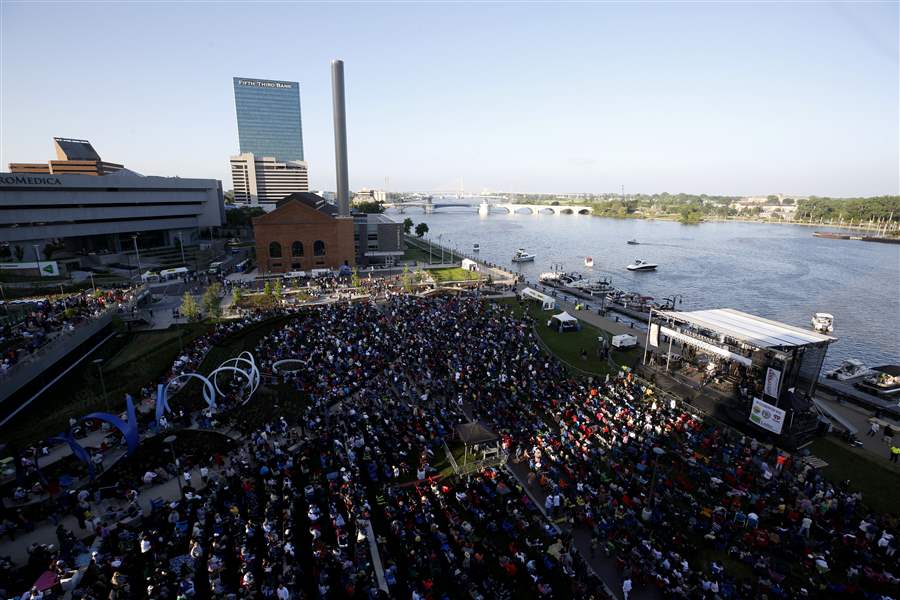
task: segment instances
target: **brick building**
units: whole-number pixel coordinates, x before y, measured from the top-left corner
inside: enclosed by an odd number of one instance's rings
[[[356,266],[353,218],[340,218],[336,207],[315,194],[304,192],[291,194],[280,201],[272,212],[254,219],[253,223],[257,260],[260,272],[284,272],[325,268],[338,269],[343,265]]]

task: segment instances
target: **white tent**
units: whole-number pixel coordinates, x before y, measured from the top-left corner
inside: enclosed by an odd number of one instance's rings
[[[542,302],[542,310],[552,310],[556,308],[556,301],[552,297],[542,293],[530,287],[522,288],[521,294],[523,298],[536,300]]]
[[[464,258],[461,262],[461,268],[467,271],[478,271],[480,270],[477,262],[468,258]]]
[[[560,331],[572,331],[580,329],[580,325],[578,320],[565,311],[553,316],[552,316],[547,326],[553,327],[552,323],[555,319],[559,324],[556,328]]]

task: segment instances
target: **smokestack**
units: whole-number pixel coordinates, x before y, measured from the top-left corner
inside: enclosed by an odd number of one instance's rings
[[[349,202],[349,191],[348,168],[346,133],[346,123],[343,60],[333,60],[331,64],[332,74],[333,112],[335,148],[337,198],[339,216],[350,217]]]

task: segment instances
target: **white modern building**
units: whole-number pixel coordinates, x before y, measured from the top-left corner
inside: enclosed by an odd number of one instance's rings
[[[268,212],[274,209],[277,203],[290,194],[309,191],[308,168],[306,161],[279,161],[273,157],[257,157],[251,153],[244,153],[230,158],[234,193],[234,202],[241,206],[260,207]]]

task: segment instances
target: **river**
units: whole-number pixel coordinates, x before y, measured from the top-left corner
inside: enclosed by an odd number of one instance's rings
[[[479,258],[520,272],[531,282],[556,265],[569,272],[580,272],[587,276],[611,276],[613,287],[652,296],[658,300],[677,293],[684,296],[679,309],[733,308],[807,329],[814,311],[834,314],[836,343],[830,347],[825,363],[830,368],[849,358],[858,358],[869,366],[900,363],[900,245],[812,237],[813,227],[735,222],[683,225],[678,222],[604,218],[581,215],[509,214],[503,213],[480,216],[472,211],[446,209],[427,215],[413,208],[403,216],[390,209],[387,214],[400,221],[407,216],[417,223],[425,221],[434,240],[441,234],[443,244],[471,255],[473,242],[480,244]],[[656,272],[630,272],[624,268],[637,257],[660,265]],[[536,262],[517,265],[509,260],[519,246],[536,255]],[[584,256],[593,256],[594,268],[584,267]],[[633,237],[641,243],[637,246],[625,244]]]

